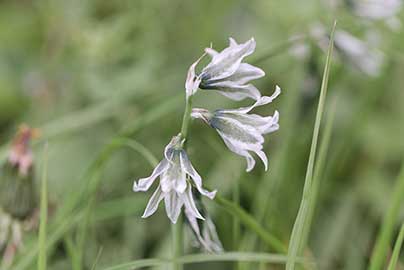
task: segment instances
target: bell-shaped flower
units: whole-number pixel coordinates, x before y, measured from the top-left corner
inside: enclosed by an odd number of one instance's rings
[[[392,20],[390,19],[399,20],[396,16],[400,11],[403,5],[402,0],[371,0],[373,1],[365,0],[355,0],[352,4],[355,14],[361,17],[367,18],[373,20]]]
[[[254,52],[256,45],[256,41],[252,38],[243,44],[239,44],[231,37],[229,46],[222,51],[218,52],[211,48],[206,48],[204,52],[211,57],[210,63],[204,67],[199,75],[196,74],[195,69],[200,60],[205,54],[194,63],[193,63],[189,69],[185,86],[188,97],[194,94],[198,88],[205,90],[214,90],[227,97],[234,100],[241,100],[247,98],[251,98],[257,100],[261,97],[259,90],[253,85],[247,82],[265,76],[264,71],[259,68],[247,63],[242,63],[243,58]]]
[[[197,247],[200,247],[209,252],[218,253],[223,251],[223,247],[221,242],[218,236],[215,225],[211,219],[208,214],[204,215],[206,219],[203,221],[198,219],[187,209],[185,209],[185,214],[188,222],[194,234],[197,239]],[[197,203],[197,207],[200,212],[204,213],[205,210],[201,202]]]
[[[381,51],[374,47],[372,43],[365,40],[362,40],[343,30],[336,30],[334,36],[335,50],[337,58],[349,64],[358,70],[369,76],[377,76],[380,74],[384,60],[384,55]],[[324,26],[320,24],[315,24],[311,30],[311,35],[317,43],[318,47],[324,51],[328,50],[329,36],[325,30]]]
[[[201,177],[193,167],[185,151],[182,146],[184,144],[179,135],[173,137],[171,141],[165,148],[163,160],[157,165],[152,173],[149,177],[140,179],[134,182],[133,188],[134,192],[147,191],[158,177],[160,177],[160,182],[156,190],[149,201],[142,217],[145,218],[151,216],[157,209],[160,202],[164,199],[166,212],[172,223],[176,223],[183,205],[191,215],[199,219],[204,219],[196,207],[192,194],[192,186],[195,186],[199,193],[211,199],[215,197],[216,191],[209,192],[202,187],[202,181]]]
[[[267,171],[268,163],[265,153],[262,151],[264,140],[263,134],[271,133],[279,129],[279,113],[275,111],[274,115],[265,117],[258,115],[249,113],[253,108],[270,103],[280,94],[281,90],[277,85],[273,95],[269,97],[265,96],[262,97],[251,106],[243,108],[228,110],[220,109],[213,112],[203,109],[194,108],[191,114],[193,118],[201,118],[218,132],[229,149],[235,153],[246,158],[247,162],[247,172],[252,170],[255,165],[255,160],[249,152],[255,152],[263,162]]]

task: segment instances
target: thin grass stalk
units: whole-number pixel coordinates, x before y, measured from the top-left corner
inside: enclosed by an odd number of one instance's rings
[[[238,216],[234,215],[233,214],[232,233],[233,247],[233,251],[237,251],[239,250],[240,232],[240,220]],[[235,204],[240,205],[240,188],[238,180],[232,187],[232,199]],[[234,264],[235,269],[241,269],[241,266],[239,262],[235,262],[235,266]]]
[[[240,233],[240,222],[239,217],[235,216],[233,216],[232,232],[233,234],[233,250],[236,251],[238,250],[239,239]],[[240,205],[240,192],[239,183],[235,183],[232,188],[232,199],[235,204]]]
[[[313,195],[312,190],[313,172],[316,155],[317,145],[321,123],[324,107],[328,86],[328,81],[331,62],[334,38],[334,34],[336,26],[336,22],[334,22],[330,37],[330,41],[328,49],[326,63],[324,71],[316,117],[312,141],[306,175],[302,198],[297,217],[292,232],[288,252],[288,260],[286,266],[286,270],[294,270],[295,266],[296,258],[299,254],[299,250],[301,245],[304,227],[307,219],[310,203],[310,199]]]
[[[45,144],[43,155],[42,169],[41,186],[41,190],[40,197],[41,195],[40,206],[40,221],[39,228],[38,251],[38,257],[37,270],[47,270],[47,251],[46,247],[47,243],[47,216],[48,212],[47,183],[48,159],[48,146],[49,145]]]
[[[77,253],[77,250],[73,240],[73,238],[71,234],[66,234],[63,241],[64,247],[66,250],[67,255],[70,259],[70,262],[72,270],[76,270],[80,269],[80,264],[78,259],[79,257]]]
[[[404,164],[403,162],[400,174],[397,179],[394,187],[392,196],[391,203],[384,218],[383,219],[381,228],[377,238],[375,246],[373,250],[371,259],[370,264],[368,270],[378,270],[383,268],[386,261],[387,252],[391,241],[393,236],[393,232],[396,225],[399,214],[403,204],[404,204]]]
[[[177,258],[177,263],[182,265],[187,264],[201,263],[216,262],[232,262],[236,261],[241,262],[263,262],[271,264],[285,264],[288,258],[284,255],[267,253],[229,252],[225,253],[217,254],[193,254],[184,256]],[[149,267],[153,267],[162,266],[172,263],[172,259],[158,258],[153,259],[143,259],[110,267],[103,269],[104,270],[131,270]],[[297,258],[297,263],[308,265],[313,263],[301,258]]]
[[[303,230],[302,235],[302,239],[300,248],[299,253],[302,253],[306,247],[310,232],[311,225],[313,220],[316,204],[320,187],[320,182],[322,174],[324,170],[325,164],[326,159],[330,143],[335,116],[337,104],[336,98],[331,104],[327,120],[326,121],[319,150],[318,159],[315,164],[315,168],[314,173],[312,185],[312,195],[310,198],[310,203],[306,220]]]
[[[403,223],[395,244],[388,268],[387,270],[395,270],[399,257],[401,249],[403,244],[404,238],[404,223]]]

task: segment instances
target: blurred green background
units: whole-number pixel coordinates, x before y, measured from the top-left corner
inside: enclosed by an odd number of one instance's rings
[[[326,33],[330,32],[333,20],[338,19],[337,30],[347,31],[383,55],[379,71],[371,75],[358,69],[354,62],[363,58],[344,57],[337,43],[331,69],[325,119],[329,114],[330,103],[337,102],[332,135],[325,162],[307,253],[317,261],[319,269],[366,269],[383,219],[389,207],[403,159],[404,145],[404,26],[392,27],[384,20],[373,20],[356,15],[351,1],[331,4],[326,1],[216,0],[181,0],[53,1],[3,0],[0,4],[0,134],[3,161],[13,135],[22,122],[41,129],[41,136],[34,145],[38,187],[43,141],[49,141],[49,200],[53,210],[49,220],[48,237],[54,240],[48,259],[48,269],[90,269],[99,254],[97,269],[141,258],[170,255],[170,225],[162,206],[156,214],[145,220],[140,217],[150,194],[132,193],[133,180],[149,175],[153,167],[136,151],[127,147],[111,150],[111,139],[121,135],[136,140],[160,159],[164,147],[180,128],[184,104],[184,85],[187,69],[211,43],[218,51],[227,46],[229,36],[242,43],[253,36],[257,42],[256,54],[248,58],[268,74],[254,84],[265,94],[270,96],[276,83],[282,87],[283,93],[274,103],[258,110],[262,114],[272,114],[275,109],[280,112],[280,130],[266,137],[265,152],[269,155],[270,169],[266,173],[259,161],[252,174],[245,173],[245,160],[229,152],[217,134],[199,121],[192,121],[188,154],[209,188],[219,189],[219,194],[230,199],[233,186],[240,185],[240,205],[256,218],[269,231],[287,245],[301,198],[323,68],[325,63],[325,54],[311,34],[316,25],[323,24]],[[236,244],[232,236],[232,218],[213,202],[206,200],[225,250],[272,251],[244,227]],[[24,247],[18,254],[12,269],[34,269],[37,233],[33,231],[24,234]],[[234,108],[251,103],[231,101],[215,93],[199,91],[194,102],[196,106],[211,108]],[[84,230],[86,238],[77,249],[83,257],[83,268],[72,268],[78,256],[70,245]],[[187,265],[187,269],[235,269],[232,263]],[[394,223],[391,249],[404,217],[404,201],[400,200],[399,215]],[[280,266],[250,264],[247,269],[284,269]],[[403,22],[403,12],[397,9],[396,20]],[[199,252],[189,244],[186,253]],[[189,242],[194,240],[188,230]]]

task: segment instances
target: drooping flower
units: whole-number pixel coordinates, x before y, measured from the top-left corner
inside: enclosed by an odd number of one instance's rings
[[[194,118],[199,118],[203,120],[217,131],[222,138],[228,148],[235,153],[246,158],[247,162],[247,172],[252,170],[255,165],[255,160],[249,152],[255,152],[263,162],[267,171],[268,163],[266,155],[262,150],[263,148],[264,139],[263,134],[271,133],[279,129],[279,113],[275,111],[274,115],[265,117],[258,115],[249,113],[253,108],[270,103],[281,93],[281,89],[277,86],[273,95],[269,97],[265,96],[262,97],[251,106],[243,108],[227,110],[221,109],[211,112],[205,109],[201,109],[197,108],[193,109],[191,116]]]
[[[401,23],[399,17],[397,16],[400,12],[403,6],[403,0],[325,0],[326,4],[331,8],[335,10],[342,7],[347,7],[353,14],[357,16],[361,19],[372,21],[384,21],[393,30],[397,30],[401,27]]]
[[[185,209],[185,214],[188,222],[192,230],[198,241],[197,245],[209,252],[218,253],[223,251],[223,247],[217,233],[216,228],[213,222],[209,216],[206,212],[201,202],[196,204],[199,211],[203,213],[205,217],[204,221],[198,219],[187,209]]]
[[[243,58],[254,53],[256,45],[256,41],[252,38],[245,43],[239,44],[232,38],[229,39],[229,46],[222,51],[218,52],[211,48],[206,48],[204,55],[190,66],[185,86],[188,97],[194,94],[198,89],[218,91],[221,94],[231,99],[238,101],[247,98],[251,98],[257,100],[261,97],[259,90],[251,84],[248,84],[249,81],[263,77],[265,74],[263,70],[247,63],[242,63]],[[210,63],[202,69],[201,73],[197,75],[195,71],[196,66],[206,53],[211,57]]]
[[[173,137],[171,141],[165,148],[163,160],[157,165],[152,173],[149,177],[140,179],[134,182],[133,188],[134,192],[147,191],[158,177],[160,177],[160,182],[156,190],[149,201],[142,217],[146,218],[152,215],[157,209],[160,202],[164,199],[166,212],[172,223],[176,223],[183,206],[193,217],[200,219],[204,219],[196,207],[192,193],[192,186],[195,186],[199,193],[211,199],[215,197],[216,191],[209,192],[202,187],[202,181],[201,177],[193,167],[183,147],[180,135]]]
[[[370,76],[375,76],[379,75],[384,61],[384,55],[377,49],[370,46],[370,43],[360,39],[345,31],[341,30],[335,31],[334,39],[336,54],[340,59],[347,62],[360,71]],[[322,25],[316,24],[311,31],[312,37],[316,40],[317,44],[325,52],[329,42],[329,36]]]
[[[371,0],[373,1],[365,0],[356,0],[352,2],[353,11],[357,16],[372,20],[378,21],[379,20],[383,20],[394,29],[401,26],[400,20],[396,16],[400,11],[403,5],[402,0]]]

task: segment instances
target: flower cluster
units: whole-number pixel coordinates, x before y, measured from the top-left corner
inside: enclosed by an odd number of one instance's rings
[[[230,45],[219,53],[211,48],[206,48],[204,54],[190,66],[185,84],[187,108],[183,119],[188,122],[190,118],[200,118],[217,131],[230,151],[246,158],[247,162],[247,171],[251,171],[255,165],[255,160],[250,152],[254,153],[263,161],[266,170],[268,166],[268,160],[263,148],[264,139],[263,135],[279,130],[279,114],[276,110],[273,115],[264,117],[259,115],[250,113],[255,107],[262,106],[272,102],[280,93],[278,85],[272,96],[262,96],[260,91],[249,82],[265,75],[264,71],[259,68],[247,63],[243,63],[243,59],[254,52],[256,44],[255,40],[251,39],[239,45],[234,39],[230,38]],[[163,158],[149,177],[140,179],[134,182],[133,188],[135,192],[148,190],[159,176],[160,180],[158,186],[148,203],[142,217],[146,218],[155,213],[160,202],[164,199],[166,213],[172,223],[176,223],[183,207],[185,208],[185,215],[201,246],[209,251],[216,252],[222,249],[213,223],[208,216],[204,214],[202,203],[200,199],[201,195],[211,199],[215,197],[216,191],[208,191],[202,187],[202,179],[192,165],[185,150],[184,143],[186,139],[186,131],[174,136],[165,149]],[[233,100],[237,101],[249,98],[254,100],[254,104],[248,107],[236,109],[219,109],[213,112],[200,108],[189,109],[191,99],[199,89],[204,91],[213,90]],[[196,69],[198,64],[206,54],[211,57],[211,61],[197,74]],[[188,125],[183,123],[183,127]]]

